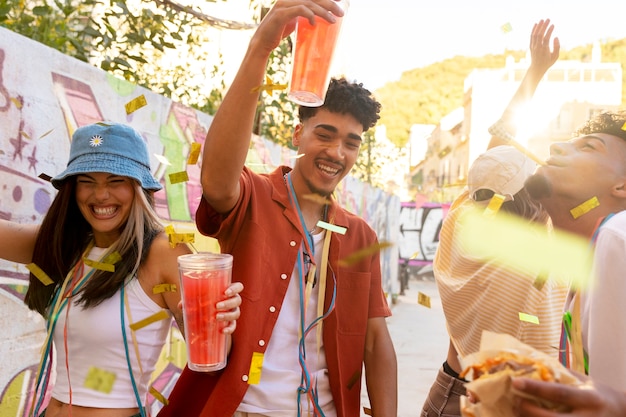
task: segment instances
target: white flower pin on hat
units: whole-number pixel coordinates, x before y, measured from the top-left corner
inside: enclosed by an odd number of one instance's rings
[[[100,146],[103,142],[103,138],[99,135],[95,135],[93,136],[92,136],[89,143],[91,147],[96,147]]]

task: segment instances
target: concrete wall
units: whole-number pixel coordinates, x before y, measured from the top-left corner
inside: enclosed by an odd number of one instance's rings
[[[128,123],[140,132],[147,141],[154,175],[162,182],[164,189],[156,194],[157,209],[165,225],[172,224],[181,232],[194,231],[194,214],[200,199],[199,165],[186,166],[191,142],[203,143],[211,117],[112,76],[89,65],[75,60],[0,27],[0,172],[0,218],[23,223],[38,222],[43,218],[55,194],[54,187],[38,176],[43,173],[52,176],[64,170],[69,151],[71,135],[76,128],[89,123],[106,120]],[[0,327],[3,331],[0,341],[0,417],[24,416],[28,414],[44,333],[44,322],[38,315],[29,311],[22,302],[29,280],[25,266],[0,260]],[[339,186],[336,197],[349,209],[365,218],[378,231],[380,240],[394,242],[398,239],[400,204],[398,198],[363,184],[350,177]],[[174,328],[154,376],[154,387],[165,395],[170,391],[185,362],[184,344]],[[293,153],[255,136],[249,155],[249,164],[259,171],[266,171],[279,164],[291,164]],[[397,293],[397,246],[383,251],[384,290],[389,294]],[[148,105],[130,114],[126,114],[125,105],[142,94]],[[196,235],[196,246],[201,250],[218,250],[215,241]],[[171,184],[168,174],[187,170],[189,182]],[[153,414],[160,408],[160,404],[152,398],[149,406]]]

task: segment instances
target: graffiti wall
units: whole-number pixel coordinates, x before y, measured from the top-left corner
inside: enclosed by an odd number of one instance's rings
[[[165,224],[171,224],[182,232],[195,231],[194,214],[201,197],[199,165],[186,166],[192,143],[203,143],[211,117],[117,78],[0,27],[0,177],[0,218],[21,223],[39,222],[51,204],[55,191],[44,175],[54,176],[65,168],[72,133],[80,126],[104,120],[129,123],[143,135],[149,148],[153,173],[165,187],[156,194],[157,211]],[[23,417],[28,415],[41,348],[45,336],[43,319],[27,309],[23,302],[28,282],[28,272],[23,265],[0,260],[0,325],[3,330],[0,347],[0,417]],[[398,242],[400,202],[397,198],[348,177],[338,190],[337,197],[346,207],[365,218],[378,233],[381,241]],[[167,396],[185,363],[184,343],[176,329],[172,328],[171,336],[153,377],[155,389]],[[255,136],[248,158],[249,165],[258,171],[267,171],[279,164],[289,165],[293,160],[293,152]],[[384,290],[390,294],[397,292],[397,264],[398,250],[396,246],[383,252]],[[216,242],[196,234],[196,245],[199,250],[218,250]],[[189,181],[170,183],[169,174],[187,171]],[[126,112],[126,105],[143,97],[146,105],[130,113]],[[160,403],[152,397],[148,406],[153,415],[160,407]]]
[[[420,266],[432,263],[439,241],[439,233],[441,229],[442,221],[449,207],[448,204],[425,203],[419,204],[408,202],[402,202],[401,207],[399,225],[400,234],[398,239],[399,255],[399,260],[413,266]]]

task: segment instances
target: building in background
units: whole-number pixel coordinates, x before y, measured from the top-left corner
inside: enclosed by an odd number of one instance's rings
[[[518,62],[509,59],[503,69],[476,69],[465,79],[465,93],[463,107],[455,110],[441,120],[426,138],[427,147],[423,159],[411,167],[407,182],[407,188],[421,195],[425,201],[440,202],[450,202],[457,196],[466,184],[467,170],[476,157],[486,150],[490,137],[488,129],[500,116],[520,84],[529,64],[529,57]],[[542,159],[548,158],[551,143],[570,139],[574,130],[594,114],[603,110],[615,110],[621,105],[622,91],[622,69],[620,63],[600,63],[600,47],[595,44],[590,62],[562,60],[557,62],[548,71],[539,86],[532,101],[526,108],[519,111],[517,141]]]

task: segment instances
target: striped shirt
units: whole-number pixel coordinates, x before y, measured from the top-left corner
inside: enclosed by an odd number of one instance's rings
[[[462,226],[457,221],[462,212],[474,204],[465,191],[452,205],[443,223],[438,247],[433,264],[434,273],[440,295],[450,337],[458,353],[462,357],[479,350],[482,331],[487,330],[498,333],[506,333],[535,348],[557,358],[563,309],[567,293],[567,286],[549,279],[542,285],[536,285],[537,277],[496,265],[488,260],[474,258],[468,254],[467,248],[462,246],[455,237]],[[535,316],[539,324],[520,319],[520,313]],[[480,236],[482,240],[490,236]]]

